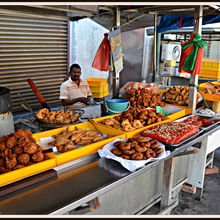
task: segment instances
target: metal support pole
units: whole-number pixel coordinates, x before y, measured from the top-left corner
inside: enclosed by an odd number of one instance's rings
[[[194,33],[197,33],[201,35],[202,29],[202,20],[203,10],[203,6],[197,6],[195,7],[194,20],[195,18],[194,27]],[[190,86],[189,95],[189,101],[188,108],[192,109],[192,114],[195,114],[196,107],[197,101],[197,88],[193,86]],[[197,85],[198,85],[198,75],[191,75],[190,78],[190,84]]]
[[[119,73],[116,73],[115,69],[114,68],[113,75],[113,96],[114,98],[118,97],[119,91]],[[115,15],[115,25],[116,29],[120,27],[120,10],[117,6],[116,8]]]
[[[161,211],[165,209],[171,205],[171,196],[173,184],[174,175],[175,163],[175,157],[172,157],[164,162],[163,182],[163,186],[161,198],[160,209]]]
[[[156,71],[157,67],[157,13],[155,13],[154,18],[154,61],[153,74],[152,81],[154,82],[156,81],[156,77],[157,69]]]

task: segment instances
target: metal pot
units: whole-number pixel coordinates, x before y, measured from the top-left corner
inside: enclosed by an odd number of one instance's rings
[[[7,135],[14,132],[14,126],[13,115],[11,109],[11,104],[10,91],[8,88],[4,87],[0,87],[0,137]]]

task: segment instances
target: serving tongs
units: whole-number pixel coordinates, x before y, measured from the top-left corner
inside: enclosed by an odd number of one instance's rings
[[[104,134],[98,129],[94,120],[90,118],[88,118],[88,120],[93,126],[96,130],[101,136],[104,136]]]

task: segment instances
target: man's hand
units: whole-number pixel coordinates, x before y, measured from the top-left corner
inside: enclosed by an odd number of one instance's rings
[[[88,98],[83,97],[79,97],[81,98],[78,98],[78,101],[83,103],[86,104],[87,104],[88,100]]]

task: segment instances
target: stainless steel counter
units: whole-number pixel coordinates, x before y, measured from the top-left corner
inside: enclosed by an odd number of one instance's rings
[[[164,161],[176,156],[198,142],[219,129],[219,126],[218,126],[194,139],[175,149],[168,157],[148,164],[142,168],[132,173],[128,171],[117,162],[109,159],[101,158],[96,154],[91,155],[71,162],[67,164],[57,167],[58,177],[56,180],[52,180],[42,185],[36,185],[9,195],[8,197],[0,198],[0,213],[4,215],[35,214],[64,214],[107,192],[136,177],[163,163]]]

